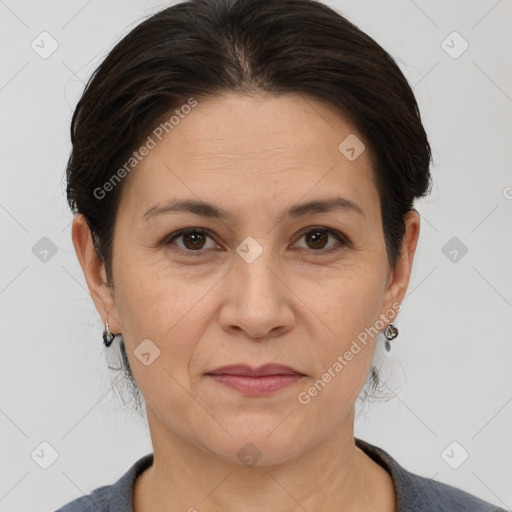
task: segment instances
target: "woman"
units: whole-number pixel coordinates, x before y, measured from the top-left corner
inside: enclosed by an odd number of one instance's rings
[[[412,202],[430,192],[430,148],[411,88],[392,58],[373,40],[329,7],[313,0],[191,0],[163,10],[137,26],[108,55],[88,84],[72,119],[72,153],[67,167],[68,201],[75,215],[71,236],[94,303],[105,324],[103,339],[108,348],[117,336],[127,369],[144,398],[154,452],[137,461],[120,479],[64,506],[59,512],[86,510],[118,512],[177,511],[400,511],[494,511],[500,509],[461,490],[408,472],[383,450],[354,437],[354,403],[367,379],[378,381],[372,362],[380,332],[388,343],[399,334],[393,323],[407,290],[421,222]]]

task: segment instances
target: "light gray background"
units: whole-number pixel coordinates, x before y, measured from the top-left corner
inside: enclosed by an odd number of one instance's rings
[[[510,328],[512,300],[512,179],[511,167],[512,106],[511,67],[512,1],[339,0],[328,2],[367,32],[394,56],[413,86],[433,148],[435,186],[430,197],[416,204],[422,218],[421,234],[408,295],[396,324],[400,330],[392,357],[385,358],[383,372],[396,396],[387,402],[373,404],[356,420],[356,435],[385,449],[410,471],[457,486],[505,508],[512,508],[512,346]],[[51,511],[99,486],[113,483],[140,457],[152,450],[145,424],[122,408],[122,401],[110,388],[115,374],[108,369],[101,337],[103,327],[90,299],[70,238],[71,215],[65,201],[63,173],[70,150],[69,129],[71,114],[87,79],[113,45],[143,18],[169,4],[128,0],[51,1],[47,2],[0,0],[0,120],[1,168],[0,205],[1,236],[0,295],[1,368],[0,381],[0,511]],[[30,456],[44,440],[58,452],[58,459],[44,470]],[[56,51],[44,60],[30,45],[45,30],[59,43]],[[457,59],[449,55],[441,44],[455,30],[470,46]],[[443,247],[454,236],[469,249],[455,263],[443,253]],[[58,248],[56,254],[43,263],[32,249],[45,236]],[[463,41],[452,36],[443,44],[453,55],[462,48]],[[470,457],[455,470],[446,463],[461,459],[465,449]],[[454,441],[458,443],[453,450],[443,451]]]

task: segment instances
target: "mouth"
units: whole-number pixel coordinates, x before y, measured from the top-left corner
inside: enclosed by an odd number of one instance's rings
[[[221,367],[205,374],[216,382],[245,395],[251,395],[255,396],[267,395],[290,386],[296,383],[306,376],[304,374],[288,366],[277,364],[269,364],[256,368],[242,364]]]
[[[270,363],[259,367],[252,367],[247,364],[239,364],[224,366],[208,372],[207,375],[234,375],[250,377],[275,376],[276,375],[304,375],[300,371],[288,366],[274,363]]]

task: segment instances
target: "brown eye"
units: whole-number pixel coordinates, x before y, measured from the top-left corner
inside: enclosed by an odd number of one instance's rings
[[[324,231],[310,231],[306,236],[306,240],[310,243],[309,247],[313,249],[320,249],[324,248],[329,238],[328,234]]]
[[[183,240],[187,249],[195,250],[193,249],[200,249],[204,246],[205,238],[204,233],[192,232],[183,235]]]
[[[199,228],[191,228],[177,232],[162,243],[168,246],[175,245],[183,251],[190,253],[197,253],[198,256],[203,253],[208,249],[213,249],[217,247],[216,243],[206,230]],[[314,228],[304,233],[299,240],[305,239],[307,245],[299,248],[307,250],[321,254],[330,252],[341,248],[347,244],[346,239],[336,231],[328,228]],[[338,242],[328,246],[329,238],[336,240]],[[212,240],[212,245],[207,248],[207,239]],[[180,244],[174,241],[181,240]]]
[[[173,244],[175,240],[180,239],[182,240],[183,245],[177,244],[181,248],[188,251],[197,252],[201,250],[205,247],[206,239],[211,238],[204,230],[196,228],[192,228],[187,230],[179,232],[180,233],[176,234],[165,243],[167,246]]]
[[[301,239],[304,238],[306,242],[306,249],[319,252],[321,251],[326,252],[337,249],[341,246],[345,245],[345,240],[334,230],[326,228],[314,228],[316,229],[311,229],[302,235]],[[329,240],[329,236],[335,239],[339,242],[326,248],[326,246]]]

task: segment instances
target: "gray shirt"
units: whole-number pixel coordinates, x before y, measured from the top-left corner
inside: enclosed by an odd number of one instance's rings
[[[397,501],[397,512],[506,512],[505,510],[482,500],[464,491],[449,485],[411,473],[398,464],[386,451],[359,439],[355,437],[355,444],[376,462],[386,469],[391,475],[395,486]],[[149,453],[140,459],[114,484],[100,487],[96,489],[88,495],[80,497],[68,503],[55,512],[133,512],[132,501],[134,484],[137,476],[153,464],[153,454]]]

